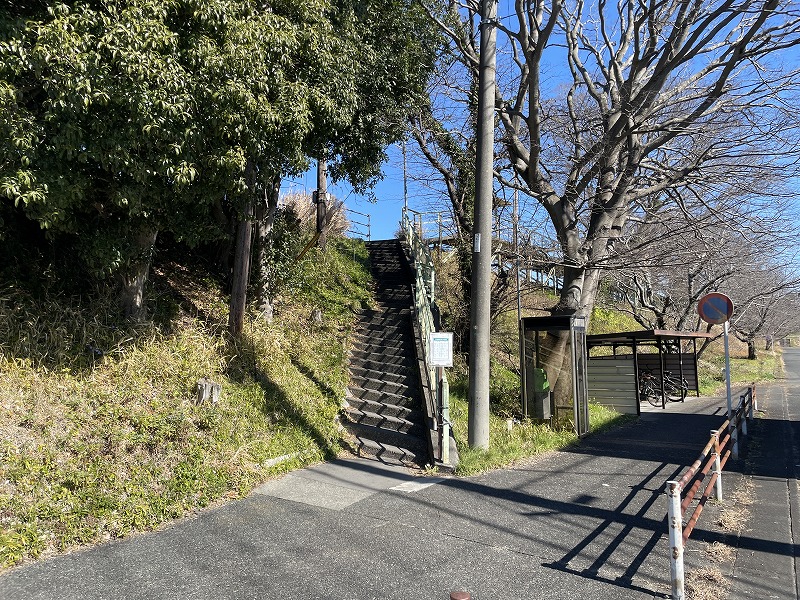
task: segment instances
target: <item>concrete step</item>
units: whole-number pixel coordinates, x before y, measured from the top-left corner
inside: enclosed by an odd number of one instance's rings
[[[357,324],[363,327],[368,327],[372,329],[379,329],[386,326],[391,327],[404,327],[411,328],[412,311],[411,306],[383,306],[381,314],[369,315],[364,315],[357,317]]]
[[[347,391],[347,396],[359,399],[369,400],[375,402],[386,404],[390,404],[410,408],[417,408],[419,404],[416,396],[410,395],[394,394],[353,386],[348,386]]]
[[[416,387],[418,378],[415,370],[404,370],[401,372],[391,372],[379,369],[377,370],[358,367],[351,364],[349,369],[350,373],[353,378],[360,378],[377,380],[412,387]]]
[[[356,311],[356,318],[361,321],[377,321],[389,319],[410,318],[411,316],[411,308],[392,308],[388,309],[384,308],[361,308]]]
[[[424,416],[422,412],[414,409],[394,404],[387,404],[353,397],[348,395],[345,400],[349,406],[357,410],[374,413],[380,415],[391,416],[415,422],[424,422]]]
[[[354,452],[359,456],[372,457],[388,464],[399,464],[411,466],[422,466],[428,462],[427,449],[424,440],[408,435],[396,434],[400,439],[394,444],[384,439],[375,439],[374,428],[365,425],[349,424],[348,429],[352,428],[351,432],[354,437]]]
[[[414,360],[416,357],[413,347],[405,346],[401,346],[395,347],[376,343],[365,347],[360,345],[354,345],[351,350],[351,355],[356,358],[369,359],[373,359],[377,357],[383,357],[391,364],[398,364],[405,361],[392,360],[397,358]]]
[[[409,293],[393,293],[391,294],[374,294],[375,303],[380,307],[386,309],[410,309],[414,304],[413,296]]]
[[[414,340],[411,331],[405,331],[399,328],[392,331],[355,331],[352,335],[352,340],[355,346],[363,347],[378,343],[388,345],[403,346],[410,345],[413,349],[414,345]]]
[[[416,369],[416,358],[413,354],[388,354],[381,352],[365,352],[360,350],[352,349],[349,354],[350,364],[363,369],[373,369],[377,371],[388,371],[396,373],[405,369]]]
[[[379,357],[368,359],[354,359],[351,355],[350,360],[351,369],[361,369],[365,370],[378,371],[384,374],[387,379],[406,376],[413,377],[417,376],[416,365],[404,364],[387,364],[381,361]]]
[[[424,434],[424,429],[421,423],[415,423],[400,417],[366,411],[351,407],[343,411],[344,418],[351,424],[366,425],[379,429],[383,432],[389,432],[412,435],[420,438]],[[379,437],[375,439],[383,439]]]
[[[416,396],[418,391],[418,387],[415,379],[410,378],[404,383],[389,381],[384,378],[376,377],[365,377],[351,372],[350,377],[352,387],[400,396]]]

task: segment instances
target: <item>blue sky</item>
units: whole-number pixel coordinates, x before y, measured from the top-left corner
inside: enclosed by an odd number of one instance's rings
[[[404,202],[403,183],[403,166],[402,153],[399,147],[394,146],[389,149],[389,161],[383,165],[384,179],[375,187],[375,195],[378,199],[377,203],[370,202],[367,197],[354,193],[351,187],[345,184],[329,185],[329,192],[344,202],[347,208],[370,215],[371,235],[373,240],[393,239],[399,227]],[[312,193],[316,188],[316,165],[301,177],[283,179],[281,193]],[[409,208],[416,210],[427,210],[427,202],[420,201],[421,187],[409,178],[408,184],[409,198]]]

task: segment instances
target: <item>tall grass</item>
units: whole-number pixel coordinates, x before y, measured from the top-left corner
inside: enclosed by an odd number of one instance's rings
[[[0,564],[7,566],[74,547],[151,528],[219,500],[241,496],[270,476],[335,455],[341,448],[336,418],[346,383],[343,355],[351,322],[353,304],[370,302],[365,247],[347,242],[333,242],[325,254],[314,252],[301,267],[304,285],[291,299],[278,299],[275,320],[269,325],[252,314],[242,338],[232,342],[226,335],[227,303],[216,280],[174,264],[162,264],[155,270],[154,321],[137,327],[113,319],[112,296],[36,298],[9,283],[0,288],[0,521]],[[203,376],[222,384],[221,400],[216,404],[195,402],[195,384]],[[310,315],[316,307],[324,312],[321,326]]]

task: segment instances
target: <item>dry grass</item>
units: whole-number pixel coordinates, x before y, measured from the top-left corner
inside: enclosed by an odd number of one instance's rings
[[[727,533],[738,534],[744,529],[750,517],[750,508],[755,500],[755,485],[751,478],[743,478],[721,510],[717,523],[720,528]]]
[[[722,573],[719,568],[712,566],[707,566],[687,572],[685,583],[686,596],[691,600],[716,600],[727,597],[729,587],[729,583]]]
[[[317,209],[310,194],[296,193],[284,195],[281,200],[284,207],[292,209],[302,225],[306,230],[312,231],[316,228]],[[344,203],[336,198],[329,194],[327,213],[330,225],[328,231],[328,236],[342,236],[347,232],[351,225],[346,215]]]
[[[703,550],[704,554],[710,561],[721,564],[732,563],[735,558],[736,552],[735,548],[727,544],[720,542],[714,542],[710,544],[705,544]]]

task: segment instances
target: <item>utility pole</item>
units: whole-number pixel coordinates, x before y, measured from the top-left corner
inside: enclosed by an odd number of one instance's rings
[[[403,168],[403,189],[404,207],[404,211],[408,211],[408,197],[407,174],[407,164],[406,145],[405,138],[402,142]]]
[[[472,257],[469,384],[468,441],[470,447],[488,448],[489,442],[490,321],[492,242],[494,132],[494,117],[496,74],[496,32],[497,0],[482,0],[480,34],[479,97],[477,133],[476,182],[475,192],[473,253]]]
[[[328,219],[327,210],[327,161],[323,158],[319,158],[317,162],[317,190],[313,197],[316,204],[316,232],[318,235],[318,247],[324,250],[326,245]]]

